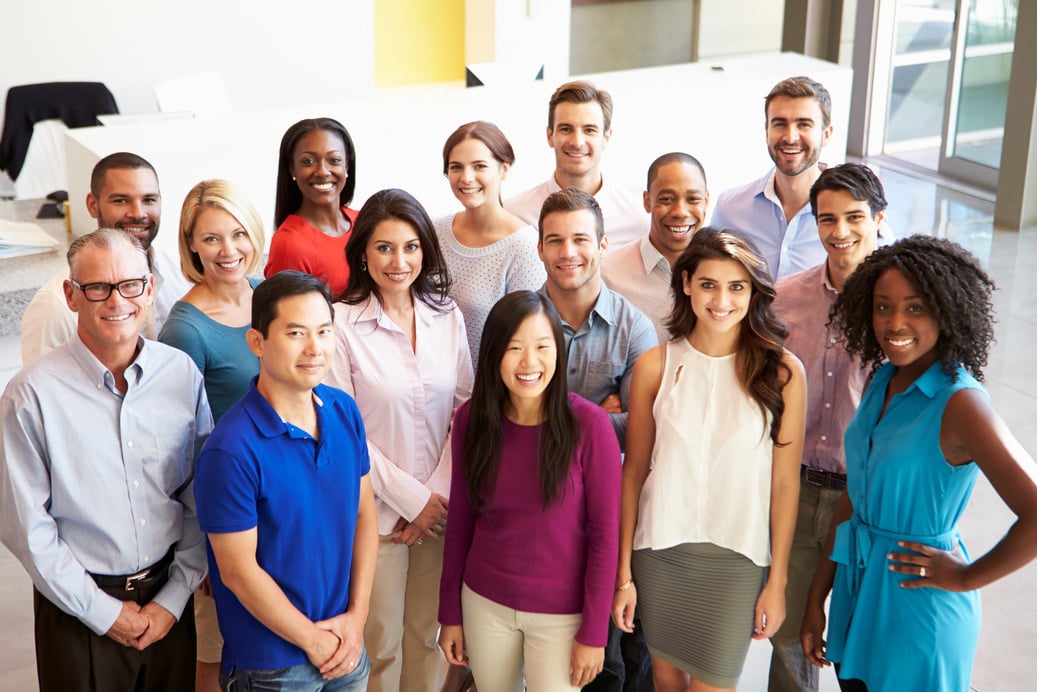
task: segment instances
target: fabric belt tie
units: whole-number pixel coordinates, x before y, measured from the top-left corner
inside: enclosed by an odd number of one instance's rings
[[[958,541],[958,529],[954,527],[940,534],[928,535],[914,535],[882,529],[865,523],[855,512],[849,521],[844,522],[837,527],[835,541],[831,557],[832,561],[847,566],[847,571],[851,593],[854,599],[859,591],[860,582],[872,548],[873,539],[877,537],[897,541],[916,542],[937,547],[944,550],[950,550]]]

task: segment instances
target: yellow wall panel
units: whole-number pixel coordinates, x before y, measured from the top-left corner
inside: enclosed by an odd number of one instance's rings
[[[393,86],[463,80],[465,76],[465,0],[374,0],[375,52],[375,86]]]

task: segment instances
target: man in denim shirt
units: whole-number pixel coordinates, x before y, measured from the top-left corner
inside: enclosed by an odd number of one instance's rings
[[[574,188],[567,188],[547,196],[540,212],[538,249],[548,277],[541,292],[549,298],[561,317],[568,350],[568,382],[571,390],[583,397],[602,406],[610,415],[621,449],[625,442],[628,399],[633,368],[638,356],[658,344],[654,324],[626,299],[607,288],[601,280],[600,261],[608,246],[601,209],[593,196]],[[585,690],[624,690],[624,657],[633,677],[650,679],[649,659],[642,640],[639,646],[622,645],[634,653],[625,657],[621,653],[621,632],[611,624],[604,669]],[[633,635],[622,635],[623,639],[642,639],[639,631]]]

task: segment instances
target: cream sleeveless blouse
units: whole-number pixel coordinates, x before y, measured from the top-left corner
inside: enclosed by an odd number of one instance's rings
[[[769,434],[770,419],[742,388],[735,372],[735,354],[715,358],[696,351],[685,338],[666,344],[663,377],[653,408],[656,430],[651,469],[640,495],[638,521],[634,537],[634,549],[662,549],[685,543],[710,543],[738,552],[760,566],[770,565],[769,521],[773,442]]]

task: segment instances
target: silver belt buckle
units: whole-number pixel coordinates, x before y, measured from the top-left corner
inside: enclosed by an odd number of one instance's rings
[[[147,569],[133,575],[126,577],[124,590],[128,592],[136,590],[135,585],[136,582],[141,581],[149,577],[149,571]]]

